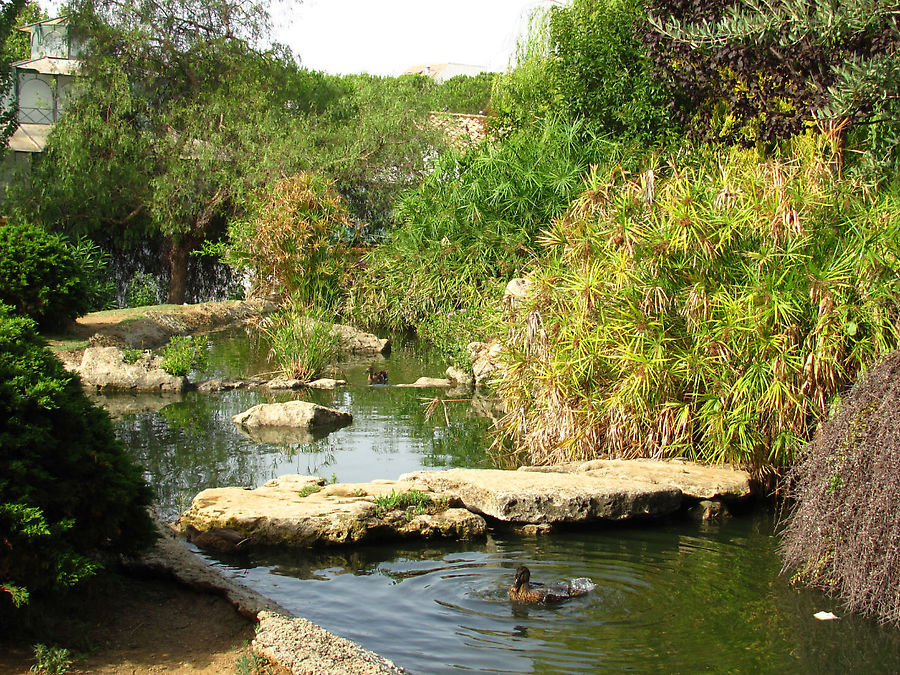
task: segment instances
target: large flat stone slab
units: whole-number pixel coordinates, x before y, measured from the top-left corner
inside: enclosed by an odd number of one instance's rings
[[[447,507],[450,502],[431,491],[427,492],[436,502],[435,508],[423,513],[395,510],[386,512],[377,506],[373,498],[414,489],[411,483],[400,481],[377,481],[372,483],[321,485],[322,479],[306,476],[284,476],[254,490],[235,488],[206,489],[195,497],[190,507],[179,519],[177,528],[183,531],[189,524],[202,531],[218,528],[234,529],[257,544],[303,547],[321,544],[350,544],[358,542],[410,538],[472,538],[485,534],[486,524],[481,517],[464,509]]]
[[[320,428],[339,428],[352,423],[352,414],[345,412],[317,405],[310,402],[296,400],[282,403],[260,404],[232,417],[233,424],[250,429],[269,427],[309,430]]]
[[[445,471],[420,471],[401,476],[400,481],[408,481],[419,488],[448,493],[458,498],[466,508],[502,521],[542,524],[585,522],[604,520],[617,521],[640,516],[661,516],[677,511],[681,505],[683,492],[677,487],[652,483],[635,477],[628,478],[595,476],[583,473],[509,471],[482,469],[453,469]]]
[[[747,498],[751,495],[750,476],[748,472],[724,466],[713,466],[678,460],[663,461],[646,459],[624,460],[620,459],[596,460],[553,465],[520,467],[519,471],[549,473],[571,473],[610,479],[637,479],[656,485],[676,487],[688,498],[706,500],[715,499],[730,500]]]

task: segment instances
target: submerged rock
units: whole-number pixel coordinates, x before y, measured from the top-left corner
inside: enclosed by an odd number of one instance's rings
[[[450,380],[441,378],[420,377],[414,383],[404,383],[393,385],[397,387],[416,388],[441,387],[452,387],[454,383]]]
[[[373,483],[321,485],[321,479],[308,476],[284,476],[254,490],[238,488],[217,488],[205,490],[195,497],[189,509],[181,517],[175,527],[183,531],[191,526],[203,531],[226,527],[232,529],[258,544],[296,546],[309,546],[319,544],[350,544],[355,542],[411,538],[469,538],[483,536],[487,525],[481,517],[464,509],[450,507],[451,500],[430,491],[425,492],[431,504],[423,509],[386,509],[376,503],[376,498],[411,491],[412,485],[401,481],[377,481]]]
[[[339,428],[350,424],[353,418],[350,413],[320,406],[306,401],[289,401],[284,403],[260,404],[232,417],[234,424],[247,428],[266,427],[276,427],[306,429],[312,429],[324,427]]]
[[[187,378],[170,375],[160,368],[161,358],[153,356],[148,352],[144,352],[134,363],[126,363],[124,351],[116,347],[89,347],[84,352],[80,366],[77,370],[84,384],[101,389],[110,389],[137,392],[182,392],[188,385]]]

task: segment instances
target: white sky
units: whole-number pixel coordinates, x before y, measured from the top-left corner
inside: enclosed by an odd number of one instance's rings
[[[515,50],[516,40],[525,29],[530,10],[539,6],[562,4],[563,0],[371,0],[274,0],[272,8],[275,40],[289,45],[305,67],[337,74],[365,72],[382,75],[398,75],[411,66],[419,64],[455,63],[482,66],[499,71],[505,70]],[[55,16],[62,0],[39,0],[51,16]]]
[[[537,6],[553,4],[553,0],[353,0],[303,0],[300,4],[288,2],[289,7],[275,8],[275,39],[290,46],[307,68],[342,74],[360,72],[385,75],[398,75],[412,65],[449,62],[485,66],[492,70],[505,70],[515,49],[516,39],[526,26],[529,10]]]

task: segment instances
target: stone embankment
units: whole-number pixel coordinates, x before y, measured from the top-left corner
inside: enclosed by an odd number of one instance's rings
[[[200,530],[231,528],[258,544],[297,546],[324,544],[349,544],[365,541],[419,537],[469,538],[483,535],[488,526],[505,523],[528,533],[546,532],[560,524],[597,524],[669,516],[708,500],[726,506],[747,499],[751,493],[749,474],[743,471],[684,462],[599,460],[553,467],[525,467],[517,471],[466,469],[413,472],[395,481],[375,481],[371,483],[325,485],[321,479],[307,476],[283,476],[257,489],[219,488],[202,491],[179,520],[178,527],[183,530],[190,524]],[[377,502],[388,495],[413,492],[424,495],[430,506],[425,510],[386,510]]]
[[[236,488],[216,488],[204,490],[195,497],[190,507],[180,518],[175,528],[184,532],[190,524],[202,532],[223,528],[233,529],[257,544],[301,547],[323,544],[351,544],[360,542],[410,538],[446,538],[465,539],[484,535],[486,527],[484,518],[458,507],[448,498],[426,489],[417,501],[417,506],[391,508],[378,503],[394,495],[409,493],[415,486],[403,481],[375,481],[370,483],[325,485],[322,479],[309,476],[288,475],[274,480],[255,490]]]

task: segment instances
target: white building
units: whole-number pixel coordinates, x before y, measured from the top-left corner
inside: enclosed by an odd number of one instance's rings
[[[17,105],[19,126],[8,144],[18,162],[28,158],[19,155],[43,152],[50,128],[63,113],[72,92],[72,87],[79,70],[78,49],[69,38],[69,17],[59,17],[19,27],[19,29],[30,34],[31,53],[29,58],[12,64],[13,78],[11,89],[7,95],[7,101]]]

